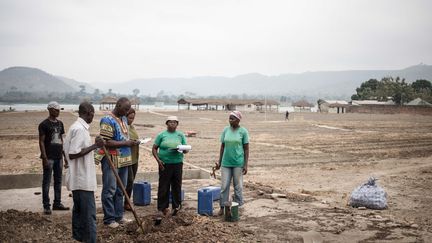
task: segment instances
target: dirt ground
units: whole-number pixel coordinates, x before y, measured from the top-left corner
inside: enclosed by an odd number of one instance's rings
[[[134,221],[121,226],[115,229],[111,229],[104,226],[102,220],[103,214],[100,208],[97,223],[98,232],[97,237],[97,242],[226,242],[253,241],[253,234],[232,225],[224,224],[221,219],[217,220],[202,216],[197,215],[194,211],[180,211],[176,217],[168,217],[162,221],[160,225],[155,226],[154,217],[151,212],[137,211],[141,215],[145,213],[146,217],[140,217],[143,227],[145,233],[139,228]],[[2,233],[0,237],[0,242],[76,242],[71,237],[71,216],[57,215],[46,216],[39,213],[20,211],[10,209],[10,210],[0,212],[1,221],[0,226]]]
[[[430,191],[432,184],[432,117],[416,115],[338,114],[292,113],[289,121],[284,122],[284,114],[272,113],[245,113],[241,124],[250,131],[250,160],[249,173],[244,177],[246,202],[239,223],[227,223],[218,218],[197,216],[193,207],[184,211],[184,216],[172,221],[170,225],[174,225],[169,233],[157,228],[145,235],[136,235],[129,227],[123,227],[114,237],[99,226],[98,237],[104,241],[172,241],[176,239],[180,241],[263,241],[302,242],[305,235],[315,231],[327,242],[432,242],[432,195]],[[192,130],[197,132],[197,136],[188,138],[188,143],[192,145],[192,150],[185,158],[185,162],[209,170],[217,159],[220,144],[219,136],[224,126],[228,124],[228,113],[219,111],[186,111],[157,113],[141,111],[137,115],[135,124],[140,135],[154,138],[157,133],[165,129],[164,118],[168,115],[177,115],[180,119],[179,130],[186,131]],[[45,112],[16,112],[12,113],[0,113],[0,174],[41,173],[41,163],[38,158],[37,125],[46,116]],[[0,232],[7,232],[9,226],[16,225],[11,229],[17,229],[25,222],[31,227],[48,227],[50,232],[68,232],[60,241],[70,241],[70,216],[63,218],[51,217],[48,221],[38,213],[12,211],[1,211]],[[385,210],[359,210],[346,205],[352,190],[367,180],[371,175],[378,178],[378,184],[384,188],[388,194],[389,207]],[[151,143],[141,146],[139,171],[155,171],[157,167],[150,154]],[[52,241],[48,234],[38,234],[36,230],[18,239],[5,233],[6,238],[0,240],[23,241]],[[76,114],[65,112],[59,116],[67,129],[76,118]],[[92,134],[96,136],[98,129],[98,119],[103,115],[98,113],[91,128]],[[122,234],[127,238],[115,238]]]

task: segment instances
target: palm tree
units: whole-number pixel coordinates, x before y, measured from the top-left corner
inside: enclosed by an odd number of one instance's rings
[[[140,92],[140,90],[136,88],[136,89],[133,90],[133,94],[136,98]]]

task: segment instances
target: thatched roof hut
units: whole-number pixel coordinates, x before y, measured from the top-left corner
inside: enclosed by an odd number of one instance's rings
[[[117,102],[118,98],[114,96],[106,96],[99,102],[100,104],[100,110],[113,110]],[[139,110],[140,100],[138,97],[134,97],[134,98],[129,99],[131,103],[131,106],[134,107],[135,110]]]
[[[292,105],[293,107],[308,108],[314,107],[314,105],[310,103],[305,100],[301,100],[294,102]]]
[[[137,97],[132,98],[130,100],[132,108],[133,106],[136,111],[140,110],[139,109],[140,103],[140,99]]]
[[[292,103],[293,108],[294,106],[294,111],[299,112],[310,112],[312,107],[314,107],[314,105],[303,99]]]
[[[279,102],[272,100],[244,99],[246,100],[232,99],[195,99],[183,98],[178,100],[178,104],[180,109],[180,105],[186,105],[189,107],[186,109],[190,110],[190,106],[196,106],[200,110],[218,110],[219,107],[222,107],[222,110],[235,110],[239,106],[246,107],[250,109],[256,108],[254,110],[263,110],[263,106],[271,110],[272,106],[276,106],[278,109]]]
[[[114,108],[117,101],[117,98],[113,96],[106,96],[99,102],[100,104],[99,110],[112,110]]]

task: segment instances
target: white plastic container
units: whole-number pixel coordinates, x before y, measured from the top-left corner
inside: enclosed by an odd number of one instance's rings
[[[188,151],[192,149],[191,145],[179,145],[178,144],[177,149],[179,152],[182,151]]]

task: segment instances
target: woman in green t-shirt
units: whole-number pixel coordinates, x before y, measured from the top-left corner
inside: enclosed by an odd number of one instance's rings
[[[165,215],[167,215],[169,211],[169,199],[170,187],[172,192],[172,201],[173,215],[176,215],[181,206],[181,190],[182,180],[183,158],[184,157],[183,153],[187,153],[188,151],[181,151],[177,149],[177,145],[186,145],[186,140],[185,135],[181,132],[176,130],[179,122],[177,116],[169,116],[166,121],[167,129],[157,135],[152,149],[152,153],[156,160],[159,166],[159,178],[158,193],[157,208]]]
[[[249,147],[249,134],[247,130],[239,125],[242,115],[240,111],[232,111],[229,116],[229,122],[230,126],[225,127],[220,138],[221,143],[219,159],[216,165],[216,169],[221,168],[222,179],[220,204],[221,210],[219,211],[219,215],[223,215],[223,208],[225,204],[229,199],[229,193],[231,177],[233,181],[234,191],[234,201],[238,203],[240,207],[244,203],[242,194],[243,182],[243,175],[246,175],[248,169]]]

